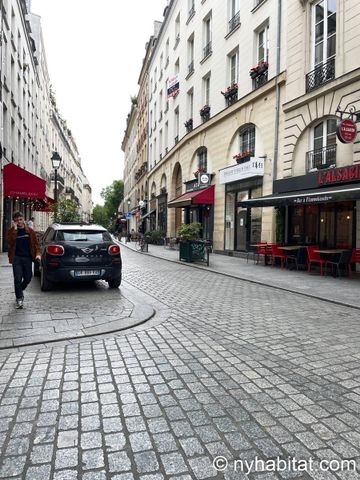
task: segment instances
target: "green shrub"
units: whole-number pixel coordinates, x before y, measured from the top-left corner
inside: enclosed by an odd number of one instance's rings
[[[145,235],[144,235],[146,243],[151,244],[158,245],[162,245],[164,242],[164,232],[163,232],[160,230],[153,230],[145,233]]]
[[[202,224],[198,222],[192,222],[194,223],[186,224],[182,224],[178,227],[177,234],[181,239],[186,240],[195,240],[199,239],[202,226]]]

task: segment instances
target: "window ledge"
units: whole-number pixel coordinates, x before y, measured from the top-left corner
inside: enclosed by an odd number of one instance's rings
[[[253,9],[252,8],[251,13],[255,13],[262,5],[266,3],[267,0],[261,0],[261,1],[257,3]]]
[[[227,38],[231,37],[231,35],[239,29],[241,25],[241,23],[240,23],[230,31],[228,32],[224,38],[225,39],[229,39]]]
[[[189,72],[185,78],[185,80],[187,80],[195,73],[195,69],[194,69],[190,72]]]
[[[203,64],[210,56],[211,58],[211,56],[213,52],[212,51],[206,55],[200,62],[200,64]]]

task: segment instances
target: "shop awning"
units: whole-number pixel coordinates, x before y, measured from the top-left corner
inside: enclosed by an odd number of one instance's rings
[[[12,163],[11,163],[4,166],[4,173],[3,177],[4,181],[4,196],[13,197],[44,199],[46,198],[45,190],[46,192],[46,181],[39,177],[27,171]]]
[[[207,188],[199,190],[184,193],[184,194],[172,200],[168,204],[168,208],[181,208],[195,204],[203,204],[214,205],[214,193],[215,187],[214,185]]]
[[[156,209],[154,209],[150,211],[141,217],[140,216],[140,221],[142,221],[149,217],[151,215],[155,213],[156,211]]]
[[[297,205],[306,205],[331,202],[360,199],[360,184],[353,184],[355,185],[350,185],[308,190],[304,190],[288,192],[279,194],[274,194],[258,198],[250,199],[239,203],[240,206],[249,208],[256,207],[276,206]]]
[[[45,199],[40,199],[36,200],[33,206],[33,211],[49,212],[53,212],[53,205],[55,204],[55,200],[50,197],[49,198],[46,194]]]

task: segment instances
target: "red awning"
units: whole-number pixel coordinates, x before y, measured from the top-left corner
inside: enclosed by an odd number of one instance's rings
[[[173,208],[180,208],[193,205],[194,204],[203,204],[214,205],[214,193],[215,187],[214,185],[207,188],[199,190],[184,193],[184,194],[172,200],[168,203],[168,207]]]
[[[25,198],[44,199],[46,198],[46,181],[12,163],[11,163],[4,166],[4,196]]]
[[[53,205],[55,204],[55,200],[50,197],[46,196],[45,195],[45,199],[40,199],[36,200],[33,206],[33,211],[49,212],[53,212]]]

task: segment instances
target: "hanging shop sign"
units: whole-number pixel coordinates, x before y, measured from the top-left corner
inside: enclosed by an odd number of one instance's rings
[[[209,173],[199,172],[198,175],[198,186],[200,187],[209,186],[211,183],[211,174]]]
[[[246,162],[222,169],[220,171],[220,184],[224,184],[245,179],[247,178],[264,175],[264,159],[257,157],[250,157],[250,159]]]
[[[338,138],[341,142],[346,144],[351,143],[356,139],[357,133],[357,127],[354,121],[353,120],[348,118],[349,119],[345,119],[341,120],[337,128],[337,136]]]
[[[176,97],[179,92],[179,77],[177,74],[172,77],[169,77],[167,81],[167,96],[170,97]]]

